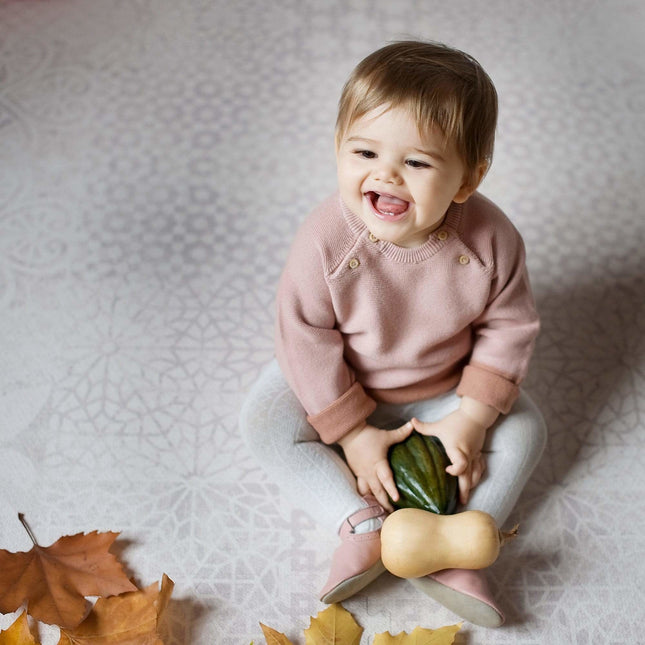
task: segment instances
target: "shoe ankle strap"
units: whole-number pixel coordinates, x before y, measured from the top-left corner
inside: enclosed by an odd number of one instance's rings
[[[341,528],[341,533],[346,532],[353,533],[355,528],[362,522],[367,520],[381,517],[386,514],[386,510],[375,501],[373,504],[357,511],[348,517],[343,524]]]

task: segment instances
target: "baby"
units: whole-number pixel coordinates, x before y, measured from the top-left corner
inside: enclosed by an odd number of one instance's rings
[[[505,522],[541,455],[547,432],[538,408],[519,387],[526,374],[539,325],[525,265],[524,245],[518,232],[501,210],[476,191],[491,163],[497,115],[497,95],[491,80],[472,56],[440,44],[410,41],[391,44],[369,55],[355,68],[342,93],[336,127],[336,150],[339,191],[313,211],[298,231],[280,281],[277,298],[276,356],[250,392],[241,414],[241,427],[250,448],[283,491],[341,537],[320,599],[327,603],[342,601],[365,587],[384,571],[380,556],[380,524],[399,497],[387,459],[388,447],[405,439],[413,430],[440,438],[453,465],[446,470],[459,478],[461,510],[479,509],[490,513],[500,526]],[[486,626],[500,626],[504,616],[492,597],[482,571],[450,569],[410,582],[469,621]]]

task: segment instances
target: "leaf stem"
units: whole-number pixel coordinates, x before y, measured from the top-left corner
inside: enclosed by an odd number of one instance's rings
[[[23,513],[18,513],[19,520],[22,524],[34,545],[35,546],[39,546],[34,534],[28,524]]]

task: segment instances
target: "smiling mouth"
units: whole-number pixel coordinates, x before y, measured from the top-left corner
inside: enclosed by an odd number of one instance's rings
[[[387,221],[397,221],[405,217],[409,207],[409,202],[385,193],[379,193],[374,191],[370,191],[364,194],[370,204],[375,215],[380,219]]]

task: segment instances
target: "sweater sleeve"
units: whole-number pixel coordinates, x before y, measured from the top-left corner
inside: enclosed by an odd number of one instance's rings
[[[324,253],[315,242],[316,236],[304,226],[294,241],[278,287],[275,338],[276,356],[287,381],[306,411],[308,420],[326,444],[334,443],[371,414],[377,405],[356,380],[353,372],[344,359],[344,346],[342,336],[337,328],[333,304],[327,280],[327,268]]]
[[[489,248],[492,271],[491,287],[488,302],[482,314],[473,322],[474,344],[469,363],[464,370],[456,393],[469,396],[495,408],[502,413],[508,413],[519,394],[519,385],[525,378],[539,328],[539,320],[534,301],[525,264],[525,248],[520,235],[508,220],[503,220],[493,236]]]

